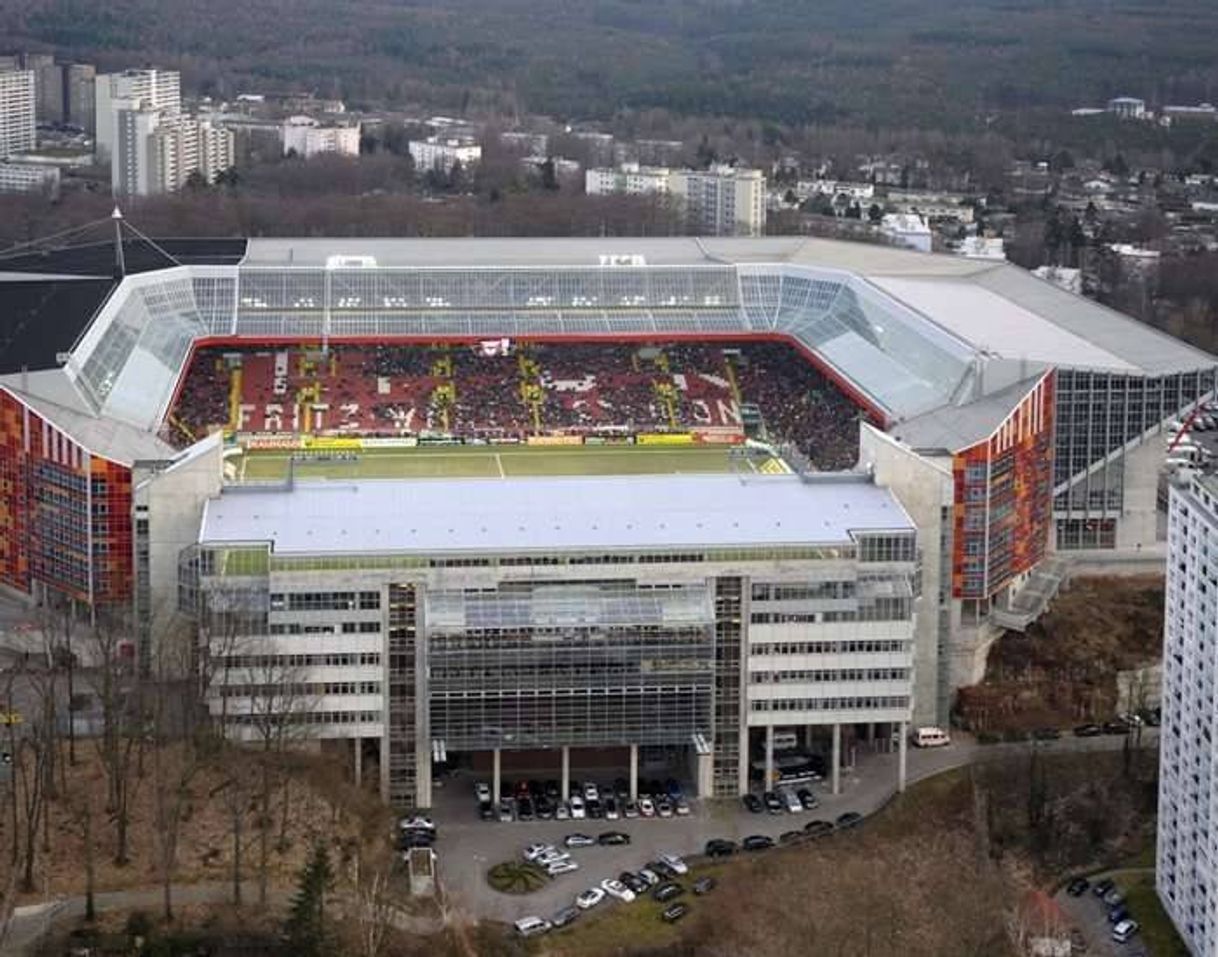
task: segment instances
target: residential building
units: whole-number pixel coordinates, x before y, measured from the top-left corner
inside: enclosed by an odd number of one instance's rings
[[[57,192],[60,180],[60,170],[58,166],[0,160],[0,193],[11,193],[45,191]]]
[[[481,161],[481,146],[471,140],[433,136],[423,140],[410,141],[408,148],[417,172],[421,174],[433,170],[447,174],[458,164],[465,169]]]
[[[766,178],[760,170],[719,165],[704,171],[684,170],[674,173],[670,192],[684,202],[687,228],[692,234],[710,236],[759,236],[765,234],[766,214]]]
[[[15,70],[0,73],[0,159],[16,153],[33,149],[36,142],[36,89],[35,72],[31,70]]]
[[[215,126],[208,120],[172,114],[156,109],[128,109],[119,104],[117,149],[111,164],[111,182],[115,195],[150,195],[178,190],[197,172],[207,182],[215,182],[217,175],[234,164],[234,139],[231,131]]]
[[[1218,714],[1215,710],[1218,678],[1218,478],[1203,476],[1170,488],[1161,705],[1162,713],[1159,752],[1159,789],[1155,878],[1159,898],[1190,953],[1198,957],[1218,956],[1218,914],[1215,910],[1216,881],[1215,864],[1218,859],[1218,811],[1212,798],[1218,786]]]
[[[932,233],[924,217],[915,213],[890,213],[884,215],[880,225],[881,232],[897,244],[920,252],[929,253],[932,248]]]
[[[666,167],[648,167],[628,162],[615,168],[593,168],[585,171],[585,190],[590,195],[621,193],[631,195],[670,194],[684,203],[688,232],[697,235],[722,236],[756,236],[764,234],[766,217],[766,180],[761,171],[723,166],[716,166],[704,171],[671,169]]]
[[[1146,117],[1146,105],[1144,100],[1133,97],[1123,96],[1109,99],[1106,110],[1121,119],[1142,119]]]
[[[143,69],[125,71],[120,73],[95,76],[95,153],[99,162],[110,162],[118,141],[119,115],[121,109],[162,111],[167,117],[181,114],[180,89],[180,75],[175,71]]]
[[[96,71],[92,64],[73,63],[64,66],[65,108],[64,121],[80,127],[90,135],[96,135]]]
[[[326,153],[348,156],[358,156],[360,151],[360,124],[337,125],[323,124],[312,117],[297,115],[288,118],[281,127],[282,146],[284,155],[291,153],[306,158]]]

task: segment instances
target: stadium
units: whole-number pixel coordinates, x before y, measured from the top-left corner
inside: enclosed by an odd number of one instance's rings
[[[805,748],[838,757],[849,740],[947,720],[953,689],[977,679],[987,645],[1005,628],[1026,628],[1052,597],[1069,554],[1158,554],[1159,431],[1215,392],[1216,358],[1008,265],[811,239],[344,239],[148,240],[116,219],[116,241],[24,249],[0,261],[0,584],[35,601],[68,601],[84,615],[131,609],[134,655],[147,668],[161,634],[187,620],[224,670],[211,702],[245,735],[272,709],[349,756],[355,773],[372,761],[390,800],[429,807],[432,767],[459,760],[494,769],[603,760],[630,770],[668,761],[709,796],[745,791],[755,758],[773,775],[776,731],[798,731]]]

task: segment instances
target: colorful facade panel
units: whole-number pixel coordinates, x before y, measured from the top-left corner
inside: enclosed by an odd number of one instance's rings
[[[131,468],[91,453],[48,420],[9,393],[0,391],[0,582],[29,594],[39,585],[92,606],[125,601],[130,596],[132,567],[131,512]]]
[[[991,598],[1019,575],[1028,571],[1046,556],[1052,515],[1055,380],[1053,372],[1046,373],[988,438],[953,454],[954,504],[953,569],[953,597],[982,600]]]

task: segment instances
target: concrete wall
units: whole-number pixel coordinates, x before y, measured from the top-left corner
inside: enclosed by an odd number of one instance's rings
[[[1122,513],[1118,522],[1116,544],[1118,551],[1137,551],[1155,544],[1158,539],[1158,485],[1159,471],[1165,458],[1164,447],[1158,436],[1154,436],[1124,455],[1124,499]]]
[[[918,605],[914,636],[914,725],[946,725],[950,688],[941,687],[941,670],[946,663],[940,661],[940,609],[951,609],[951,581],[943,581],[942,570],[951,560],[944,553],[942,510],[952,506],[952,476],[947,459],[937,460],[920,455],[871,425],[862,424],[860,436],[860,464],[873,470],[877,484],[891,489],[915,523],[922,564],[922,596]]]

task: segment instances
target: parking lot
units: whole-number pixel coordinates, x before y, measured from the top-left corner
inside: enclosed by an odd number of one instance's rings
[[[708,839],[724,838],[739,842],[748,835],[763,834],[777,840],[784,832],[799,829],[812,820],[833,821],[848,810],[868,815],[883,805],[895,791],[897,754],[860,748],[851,767],[842,771],[840,795],[832,795],[824,782],[814,788],[821,805],[813,811],[750,814],[739,801],[690,801],[690,815],[682,817],[584,820],[481,821],[474,786],[486,776],[467,772],[453,774],[435,791],[433,816],[439,830],[435,847],[439,860],[439,876],[453,906],[472,917],[513,921],[530,914],[548,918],[570,904],[582,890],[627,870],[636,871],[665,851],[685,856],[701,853]],[[576,848],[569,851],[579,870],[556,877],[539,890],[521,897],[494,891],[486,882],[486,870],[499,862],[520,860],[523,849],[534,842],[561,845],[567,834],[582,833],[594,837],[606,831],[622,831],[631,837],[630,845]],[[950,747],[909,751],[908,782],[988,756],[1028,749],[1027,743],[978,746],[966,735],[957,736]],[[1122,746],[1123,738],[1112,736],[1081,738],[1069,736],[1036,744],[1048,751],[1110,750]],[[1145,729],[1144,743],[1153,747],[1154,729]],[[608,774],[597,783],[611,783],[614,775]],[[1112,952],[1132,955],[1140,952],[1134,949]],[[572,780],[582,780],[582,775],[573,772]]]
[[[1109,921],[1109,906],[1094,893],[1094,884],[1103,878],[1098,874],[1080,896],[1072,896],[1063,888],[1055,898],[1087,944],[1085,952],[1090,957],[1146,957],[1147,952],[1140,933],[1136,934],[1126,943],[1116,943],[1112,937],[1113,923]]]

